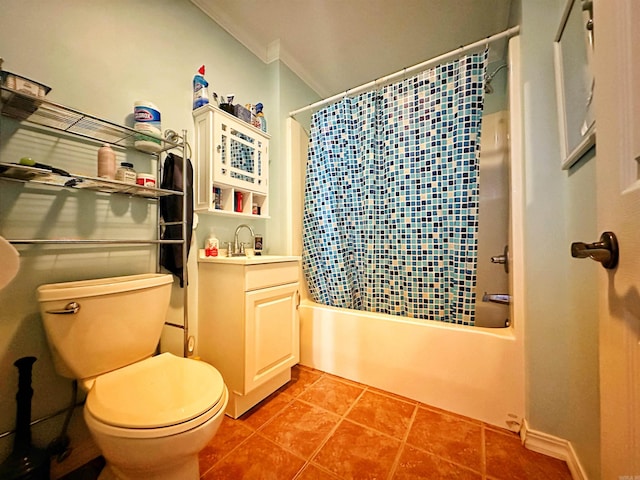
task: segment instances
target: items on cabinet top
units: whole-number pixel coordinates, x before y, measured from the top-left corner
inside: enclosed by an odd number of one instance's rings
[[[211,95],[213,101],[210,102],[208,91],[209,84],[205,78],[205,65],[202,65],[198,70],[193,79],[193,111],[203,106],[211,103],[220,109],[267,133],[267,126],[262,103],[241,105],[233,103],[236,94],[219,95],[213,91]]]

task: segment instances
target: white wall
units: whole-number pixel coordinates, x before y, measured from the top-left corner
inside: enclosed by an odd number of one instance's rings
[[[0,55],[5,59],[4,68],[53,87],[48,99],[120,124],[130,123],[134,100],[152,100],[162,112],[162,128],[187,129],[193,140],[191,109],[192,79],[199,66],[205,63],[210,92],[235,93],[237,103],[263,102],[272,137],[271,175],[276,178],[283,176],[285,165],[280,159],[280,126],[289,104],[296,108],[317,99],[317,95],[279,62],[265,65],[187,0],[83,2],[71,1],[3,0],[0,18]],[[53,368],[36,304],[35,289],[43,283],[144,272],[155,269],[155,248],[73,248],[20,246],[22,269],[12,284],[0,293],[0,433],[14,428],[17,375],[13,362],[22,356],[33,355],[39,359],[34,366],[33,418],[39,418],[65,407],[71,394],[70,381],[57,376]],[[0,235],[10,238],[50,237],[113,238],[119,236],[148,239],[154,236],[155,203],[146,200],[62,190],[35,191],[32,186],[0,182]],[[97,145],[57,136],[49,137],[26,125],[0,117],[0,162],[15,162],[23,155],[79,173],[95,175]],[[201,215],[195,245],[200,245],[210,226],[215,227],[221,240],[228,240],[239,221]],[[59,432],[62,416],[34,427],[34,442],[43,447]],[[139,171],[151,171],[154,165],[143,156],[118,152],[119,160],[132,159]],[[269,222],[279,223],[279,193],[273,191],[272,218],[255,227],[265,233]],[[0,462],[11,451],[13,435],[0,439]],[[172,315],[181,318],[181,291],[175,288]],[[267,246],[280,244],[280,229],[270,229]],[[74,430],[71,441],[82,444],[82,434]],[[191,323],[195,322],[197,312],[191,310]],[[192,271],[193,283],[198,279]]]

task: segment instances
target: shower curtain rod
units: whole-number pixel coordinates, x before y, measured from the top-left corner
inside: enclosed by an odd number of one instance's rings
[[[289,113],[289,117],[293,117],[297,114],[320,107],[350,95],[368,90],[377,86],[388,83],[395,79],[416,71],[422,71],[433,65],[437,65],[443,61],[452,57],[461,55],[478,48],[504,38],[508,38],[517,35],[520,29],[519,25],[508,29],[475,42],[465,45],[446,53],[404,69],[353,88],[311,104]]]

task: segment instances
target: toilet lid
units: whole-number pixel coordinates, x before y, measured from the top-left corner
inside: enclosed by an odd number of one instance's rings
[[[177,357],[169,353],[165,353],[99,376],[87,396],[86,407],[93,416],[104,423],[125,428],[156,428],[183,423],[200,415],[214,407],[223,396],[224,384],[221,374],[209,364],[199,361]]]

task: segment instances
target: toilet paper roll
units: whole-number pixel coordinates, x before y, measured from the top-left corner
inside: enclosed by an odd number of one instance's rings
[[[19,253],[7,240],[0,236],[0,290],[10,283],[16,275],[19,269],[20,263]]]

